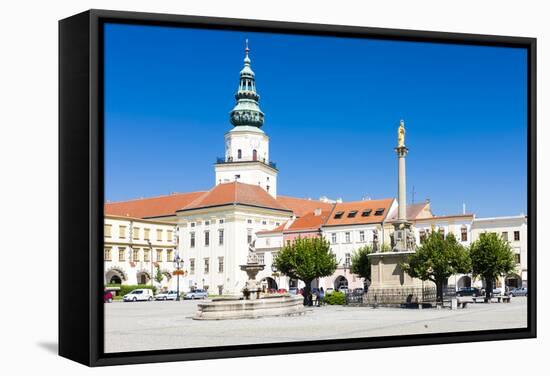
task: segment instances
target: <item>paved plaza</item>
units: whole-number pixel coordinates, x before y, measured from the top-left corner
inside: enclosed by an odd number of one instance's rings
[[[518,328],[527,327],[527,306],[526,298],[516,296],[511,303],[471,304],[465,309],[456,310],[381,308],[334,306],[314,307],[308,308],[305,315],[294,317],[276,317],[256,319],[217,321],[197,321],[190,318],[196,312],[198,301],[181,301],[124,303],[120,302],[105,304],[105,352],[116,352],[248,344],[381,336],[495,329]]]

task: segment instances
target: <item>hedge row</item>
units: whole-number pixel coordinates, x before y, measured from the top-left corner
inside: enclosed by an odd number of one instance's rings
[[[119,289],[120,290],[111,291],[115,294],[113,295],[121,296],[125,295],[132,291],[136,289],[152,289],[154,294],[156,294],[156,292],[157,288],[150,285],[123,285],[113,284],[109,284],[105,286],[107,289],[111,287],[118,287]]]
[[[333,292],[333,293],[329,295],[325,295],[325,296],[324,300],[326,304],[333,305],[344,305],[346,302],[346,297],[344,293],[342,292]]]

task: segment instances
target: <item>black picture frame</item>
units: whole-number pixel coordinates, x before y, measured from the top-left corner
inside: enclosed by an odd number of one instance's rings
[[[532,38],[419,31],[348,26],[206,17],[99,10],[90,10],[59,21],[59,317],[59,355],[89,366],[221,358],[343,350],[517,339],[536,337],[536,230],[537,226],[536,205],[536,39]],[[347,339],[173,350],[163,350],[105,354],[103,350],[102,252],[103,234],[103,108],[102,104],[103,70],[102,25],[106,22],[234,30],[243,30],[310,35],[326,35],[377,39],[526,48],[528,56],[528,167],[528,267],[529,271],[528,328],[353,339]]]

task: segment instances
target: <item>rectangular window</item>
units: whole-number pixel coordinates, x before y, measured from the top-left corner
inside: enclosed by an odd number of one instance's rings
[[[162,262],[162,249],[157,249],[156,252],[156,262]]]
[[[167,249],[166,254],[166,262],[172,262],[173,260],[173,250],[171,249]]]
[[[119,247],[118,250],[119,248],[118,260],[121,262],[125,261],[126,257],[125,258],[125,253],[126,249],[123,247]]]
[[[195,246],[195,232],[190,232],[190,248],[194,248]]]
[[[461,228],[461,241],[465,242],[466,241],[468,240],[467,228],[465,226]]]
[[[210,242],[210,235],[209,237],[210,232],[209,231],[205,231],[204,234],[204,244],[205,246],[209,246]]]
[[[191,275],[194,275],[195,273],[195,258],[194,260],[193,258],[189,260],[190,264],[189,266],[190,270],[191,271],[189,271]]]
[[[149,249],[145,249],[144,252],[144,262],[149,262],[150,260],[150,251]]]
[[[351,255],[350,253],[346,253],[345,256],[345,266],[349,266],[351,263]]]
[[[210,221],[206,220],[208,221],[205,221],[204,225],[205,223],[205,226],[209,226],[210,225]]]
[[[441,238],[445,239],[445,229],[442,227],[440,227],[438,231],[439,231],[439,234],[443,237]]]
[[[146,228],[144,228],[144,239],[146,240],[150,240],[150,229]]]
[[[218,232],[218,237],[219,245],[223,245],[224,243],[224,231],[223,229],[219,229]]]
[[[515,254],[515,262],[518,264],[520,264],[521,260],[520,254]]]
[[[119,226],[119,238],[123,239],[126,238],[126,228],[128,227],[120,225],[122,226]]]
[[[378,210],[377,208],[374,214],[376,216],[381,216],[384,212],[385,209],[383,208],[379,208]]]
[[[219,273],[223,273],[224,269],[224,257],[219,257],[218,260],[218,271]]]
[[[502,232],[502,238],[504,241],[508,241],[508,232]]]
[[[332,244],[336,244],[337,242],[337,235],[336,233],[332,233],[331,236],[331,242]]]
[[[195,227],[196,223],[192,222],[190,225],[192,228]]]
[[[210,262],[209,258],[204,258],[204,274],[208,274],[210,269]]]
[[[111,255],[111,248],[105,248],[104,251],[104,261],[110,261],[112,260]]]
[[[519,241],[520,239],[520,231],[514,231],[514,241]]]
[[[111,231],[112,229],[112,225],[110,224],[105,224],[104,227],[104,237],[110,238],[112,235]]]
[[[167,241],[171,242],[172,240],[173,242],[173,231],[171,230],[167,230]]]
[[[362,212],[362,217],[366,217],[370,216],[370,215],[372,211],[372,209],[367,209]]]
[[[156,231],[157,237],[157,241],[162,241],[162,236],[163,230],[161,229],[157,229]]]
[[[139,262],[140,260],[139,254],[139,250],[138,248],[134,248],[132,253],[133,253],[132,257],[132,261],[135,262]]]
[[[257,255],[259,264],[263,265],[265,262],[265,254],[263,253],[258,253]]]
[[[359,231],[359,241],[361,242],[365,242],[365,232],[363,231]]]
[[[132,238],[135,240],[139,240],[140,236],[140,228],[138,227],[133,227],[132,232]]]
[[[247,244],[251,244],[252,242],[252,229],[247,229]]]
[[[334,216],[334,219],[341,219],[344,213],[343,211],[338,211],[340,212],[336,212]]]
[[[351,241],[351,236],[350,232],[345,232],[345,241],[346,243],[350,243]]]
[[[356,215],[358,211],[357,210],[353,210],[349,212],[347,216],[349,218],[354,218]]]
[[[250,224],[252,224],[252,219],[247,219],[247,223]]]
[[[223,224],[224,223],[224,219],[219,219],[219,224]]]
[[[263,220],[262,223],[262,225],[267,225],[267,221]]]

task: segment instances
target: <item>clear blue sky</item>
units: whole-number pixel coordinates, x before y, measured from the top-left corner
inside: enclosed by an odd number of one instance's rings
[[[349,201],[368,196],[375,198],[395,197],[397,188],[395,145],[398,122],[402,117],[406,124],[409,153],[407,160],[408,198],[409,203],[413,184],[417,202],[430,197],[435,214],[461,213],[463,203],[480,217],[526,213],[527,185],[527,86],[526,51],[521,49],[288,35],[248,32],[182,29],[178,28],[108,24],[105,33],[105,197],[112,201],[212,188],[215,182],[213,164],[216,157],[224,155],[224,133],[232,128],[229,119],[243,58],[245,37],[250,41],[252,68],[255,72],[261,107],[267,118],[262,129],[270,136],[270,157],[279,167],[278,194],[317,198],[324,195]]]

